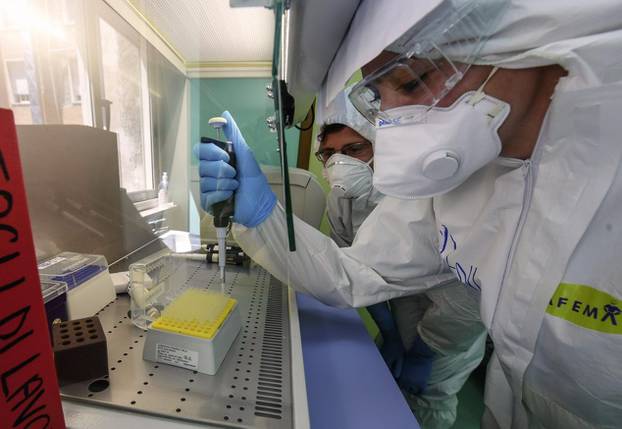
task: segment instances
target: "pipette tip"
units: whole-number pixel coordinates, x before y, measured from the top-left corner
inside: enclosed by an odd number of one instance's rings
[[[225,286],[226,282],[225,277],[225,271],[224,267],[220,267],[220,274],[221,286],[221,290],[224,294],[225,290]]]

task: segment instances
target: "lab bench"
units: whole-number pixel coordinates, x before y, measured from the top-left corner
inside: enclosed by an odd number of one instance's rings
[[[108,338],[109,386],[100,392],[93,392],[88,383],[62,387],[64,415],[69,428],[91,429],[108,428],[122,429],[148,426],[152,429],[165,428],[232,427],[287,428],[419,428],[416,421],[356,311],[329,307],[306,295],[293,293],[258,266],[250,268],[231,267],[228,279],[228,292],[239,301],[243,322],[243,327],[216,376],[209,376],[184,369],[142,360],[142,348],[145,332],[133,325],[127,316],[129,297],[121,295],[98,314]],[[193,265],[190,281],[217,287],[216,269],[194,261],[187,261]],[[274,357],[275,342],[279,344],[282,357]]]

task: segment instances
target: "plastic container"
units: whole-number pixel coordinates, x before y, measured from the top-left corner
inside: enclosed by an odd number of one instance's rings
[[[92,316],[116,298],[114,287],[107,266],[107,261],[103,255],[89,255],[70,252],[64,252],[43,262],[38,265],[40,278],[46,281],[60,281],[66,283],[68,288],[67,295],[67,311],[69,320]]]
[[[41,286],[41,290],[45,307],[49,328],[51,333],[52,326],[55,321],[60,322],[68,320],[67,301],[67,296],[68,286],[64,282],[42,279],[40,282]]]
[[[143,358],[150,361],[167,364],[212,375],[216,373],[241,328],[241,318],[236,299],[220,293],[197,288],[188,288],[163,309],[161,316],[152,323],[148,329],[143,352]]]
[[[182,259],[174,257],[170,250],[164,249],[130,265],[129,270],[130,283],[128,290],[130,298],[131,321],[141,329],[147,329],[153,321],[160,317],[161,312],[183,289],[188,275],[183,268]]]
[[[101,255],[88,255],[69,252],[64,252],[39,264],[38,267],[40,276],[48,280],[59,281],[65,282],[70,290],[92,278],[101,272],[107,269],[107,263],[105,257]]]

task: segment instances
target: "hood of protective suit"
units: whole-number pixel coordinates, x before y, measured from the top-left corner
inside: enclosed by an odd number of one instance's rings
[[[375,139],[375,129],[354,107],[348,98],[351,88],[349,87],[339,93],[331,103],[326,106],[322,102],[318,103],[317,114],[317,123],[323,126],[333,124],[342,124],[348,126],[373,144]],[[319,141],[315,140],[315,150],[319,149]]]
[[[575,87],[586,87],[606,83],[612,83],[622,78],[622,5],[619,0],[509,0],[506,10],[481,51],[477,63],[498,65],[507,68],[523,68],[559,64],[569,71],[569,80],[577,80]],[[450,4],[462,4],[472,0],[419,0],[415,8],[411,0],[385,0],[382,6],[378,0],[364,0],[358,9],[349,31],[332,64],[322,89],[323,99],[326,103],[330,102],[353,73],[388,47],[395,50],[433,16],[434,12]],[[499,3],[494,0],[479,0],[488,3]]]

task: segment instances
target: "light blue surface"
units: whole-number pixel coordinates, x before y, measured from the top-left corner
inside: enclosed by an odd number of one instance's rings
[[[420,428],[374,343],[369,336],[357,312],[352,309],[339,309],[327,306],[308,296],[297,293],[297,300],[300,324],[311,428],[367,429],[386,428]]]

